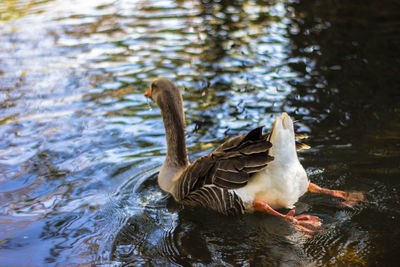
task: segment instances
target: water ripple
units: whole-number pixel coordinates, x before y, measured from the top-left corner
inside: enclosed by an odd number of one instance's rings
[[[368,265],[372,262],[389,266],[397,250],[399,214],[396,209],[400,201],[397,181],[399,169],[398,76],[398,29],[392,0],[359,6],[347,1],[321,3],[268,1],[181,1],[103,0],[97,1],[55,0],[38,1],[22,0],[5,0],[0,2],[0,223],[0,254],[3,265],[125,265],[296,265]],[[207,211],[182,207],[158,188],[157,173],[167,150],[160,111],[143,96],[151,81],[161,76],[173,79],[182,91],[186,116],[189,155],[192,160],[209,152],[224,140],[259,125],[271,125],[275,114],[285,111],[301,121],[296,124],[298,131],[310,135],[311,149],[299,155],[312,181],[326,187],[365,191],[369,201],[353,209],[344,209],[330,198],[307,196],[297,205],[298,212],[315,214],[324,219],[324,230],[308,241],[284,223],[268,216],[258,215],[229,218]]]

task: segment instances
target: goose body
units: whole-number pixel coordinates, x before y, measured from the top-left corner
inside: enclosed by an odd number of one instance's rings
[[[262,201],[274,209],[283,208],[291,208],[307,190],[309,183],[306,173],[299,161],[297,155],[293,122],[287,113],[283,113],[277,117],[269,134],[262,134],[262,126],[252,130],[249,133],[232,138],[226,141],[210,154],[202,157],[190,164],[187,156],[185,138],[185,125],[182,98],[176,85],[167,79],[159,79],[154,81],[145,96],[151,98],[160,108],[166,132],[167,146],[167,154],[158,177],[158,182],[162,190],[170,193],[179,202],[186,205],[206,207],[228,215],[248,213],[254,211],[254,201]]]

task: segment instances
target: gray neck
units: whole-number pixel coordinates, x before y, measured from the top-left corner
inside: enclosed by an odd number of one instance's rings
[[[171,110],[169,111],[162,111],[162,114],[165,130],[167,145],[167,152],[166,161],[171,164],[175,167],[186,167],[188,164],[188,159],[186,147],[185,129],[185,125],[183,112],[176,112]]]
[[[166,191],[172,193],[175,181],[173,179],[178,177],[178,176],[189,164],[186,147],[185,132],[185,126],[184,115],[181,96],[175,96],[168,94],[163,96],[163,101],[158,103],[161,109],[162,116],[165,130],[167,145],[167,153],[166,158],[159,175],[159,183],[161,188]]]

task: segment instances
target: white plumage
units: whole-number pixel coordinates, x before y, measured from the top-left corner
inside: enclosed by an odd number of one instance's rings
[[[306,172],[298,160],[295,142],[295,136],[293,122],[287,113],[283,113],[275,119],[270,140],[273,145],[270,149],[269,154],[275,158],[265,169],[255,174],[246,186],[242,188],[234,190],[241,198],[249,210],[252,210],[254,200],[260,200],[269,204],[273,209],[286,208],[291,208],[307,190],[309,183]]]

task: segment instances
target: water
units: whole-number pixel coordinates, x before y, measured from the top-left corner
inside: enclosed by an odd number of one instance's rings
[[[178,1],[106,0],[86,1],[64,0],[31,1],[27,0],[2,0],[0,6],[0,259],[3,266],[74,265],[182,265],[203,264],[275,266],[284,265],[340,265],[379,266],[395,264],[400,247],[399,178],[400,171],[399,40],[399,5],[393,0],[359,4],[343,1]],[[274,116],[285,110],[296,119],[298,131],[311,137],[307,142],[313,148],[299,155],[312,181],[324,187],[364,191],[369,201],[352,209],[339,207],[331,198],[306,195],[297,205],[297,211],[316,215],[324,219],[324,228],[309,240],[281,220],[260,214],[226,217],[204,210],[183,208],[159,190],[156,179],[166,151],[160,110],[142,96],[153,79],[162,76],[174,80],[182,90],[185,106],[189,155],[191,160],[208,153],[222,141],[257,125],[271,125]]]

